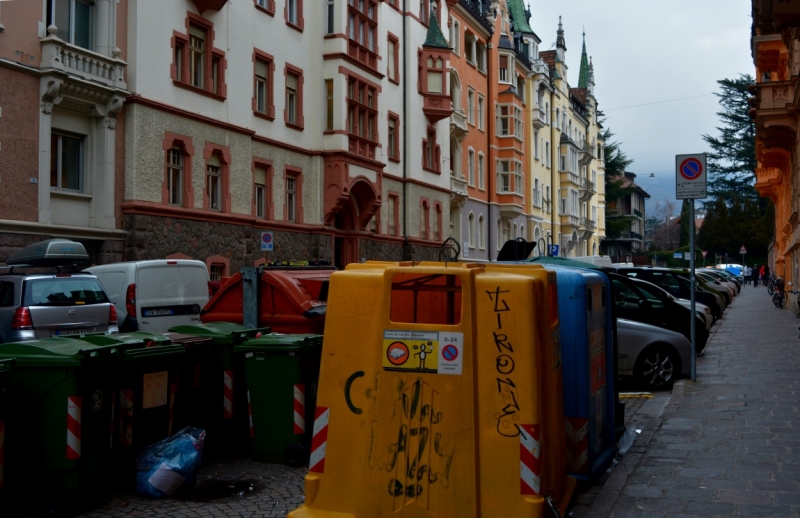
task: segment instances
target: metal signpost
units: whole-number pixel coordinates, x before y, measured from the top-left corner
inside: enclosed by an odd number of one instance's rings
[[[741,262],[742,268],[744,268],[745,264],[745,259],[744,257],[747,253],[747,251],[744,245],[741,246],[739,254],[740,253],[742,256],[742,264]]]
[[[695,247],[694,200],[699,199],[706,199],[707,193],[706,154],[676,155],[676,199],[680,200],[687,199],[691,201],[689,214],[690,220],[689,224],[690,242],[690,289],[691,295],[690,302],[691,368],[691,380],[696,382],[696,313],[695,280]]]

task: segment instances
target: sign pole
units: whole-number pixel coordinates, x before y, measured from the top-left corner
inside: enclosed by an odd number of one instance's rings
[[[695,241],[694,206],[695,200],[691,198],[689,212],[690,222],[689,226],[690,236],[690,286],[691,296],[690,300],[691,324],[690,328],[691,342],[691,381],[696,383],[696,311],[695,288]]]

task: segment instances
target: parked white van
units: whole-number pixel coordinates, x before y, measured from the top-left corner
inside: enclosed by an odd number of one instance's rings
[[[120,332],[140,331],[153,332],[164,332],[174,326],[200,322],[200,312],[209,300],[209,277],[206,265],[200,261],[179,259],[181,260],[151,260],[116,263],[91,267],[84,270],[94,275],[100,280],[117,312]]]

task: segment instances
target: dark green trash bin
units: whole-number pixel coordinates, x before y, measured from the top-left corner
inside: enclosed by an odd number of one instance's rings
[[[0,360],[15,359],[14,367],[7,374],[6,408],[7,412],[5,440],[9,447],[5,449],[4,470],[7,490],[19,502],[24,502],[27,508],[41,506],[54,513],[72,504],[102,497],[108,481],[111,465],[114,372],[121,350],[116,346],[94,346],[79,340],[64,338],[49,338],[40,340],[0,345]]]
[[[242,325],[223,322],[186,325],[173,327],[166,335],[176,342],[184,345],[187,355],[181,366],[179,389],[181,396],[176,408],[176,422],[177,430],[188,425],[205,429],[207,433],[204,455],[209,456],[231,453],[240,453],[246,445],[247,421],[247,406],[241,362],[235,362],[232,353],[232,348],[261,333],[268,333],[270,328],[252,329]]]
[[[284,462],[293,466],[301,465],[307,461],[309,455],[317,393],[322,345],[322,335],[289,335],[271,334],[250,340],[239,346],[234,347],[234,356],[243,359],[250,409],[250,433],[254,458],[269,462]]]

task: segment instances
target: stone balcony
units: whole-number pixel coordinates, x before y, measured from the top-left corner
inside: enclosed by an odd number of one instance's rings
[[[532,117],[532,123],[535,129],[540,129],[545,127],[547,123],[546,118],[546,114],[543,109],[533,110]]]
[[[579,228],[581,218],[577,216],[569,215],[561,215],[561,223],[562,227],[573,227],[569,229],[565,229],[565,234],[573,228],[575,229]]]
[[[451,135],[455,136],[459,141],[464,139],[468,133],[467,117],[464,110],[454,110],[450,117],[450,129]]]
[[[585,143],[581,146],[579,146],[578,159],[580,166],[588,166],[595,157],[593,147]]]
[[[789,81],[781,81],[777,82],[766,82],[758,83],[757,110],[782,110],[787,108],[787,105],[793,103],[795,95],[795,84]]]
[[[566,171],[560,171],[562,184],[567,183],[572,183],[575,187],[580,188],[581,184],[580,183],[580,177],[572,172]]]
[[[586,201],[590,200],[593,195],[596,194],[596,190],[595,183],[591,181],[585,177],[581,177],[579,184],[580,188],[579,192],[581,201]]]
[[[450,179],[451,201],[453,203],[460,206],[464,204],[468,197],[468,193],[467,188],[468,184],[465,178],[461,177],[456,177],[451,171]]]
[[[51,26],[48,30],[49,35],[41,40],[42,50],[42,57],[41,68],[59,71],[111,88],[127,90],[124,74],[127,63],[119,58],[120,50],[114,48],[113,57],[108,57],[68,43],[57,37],[55,27]]]

